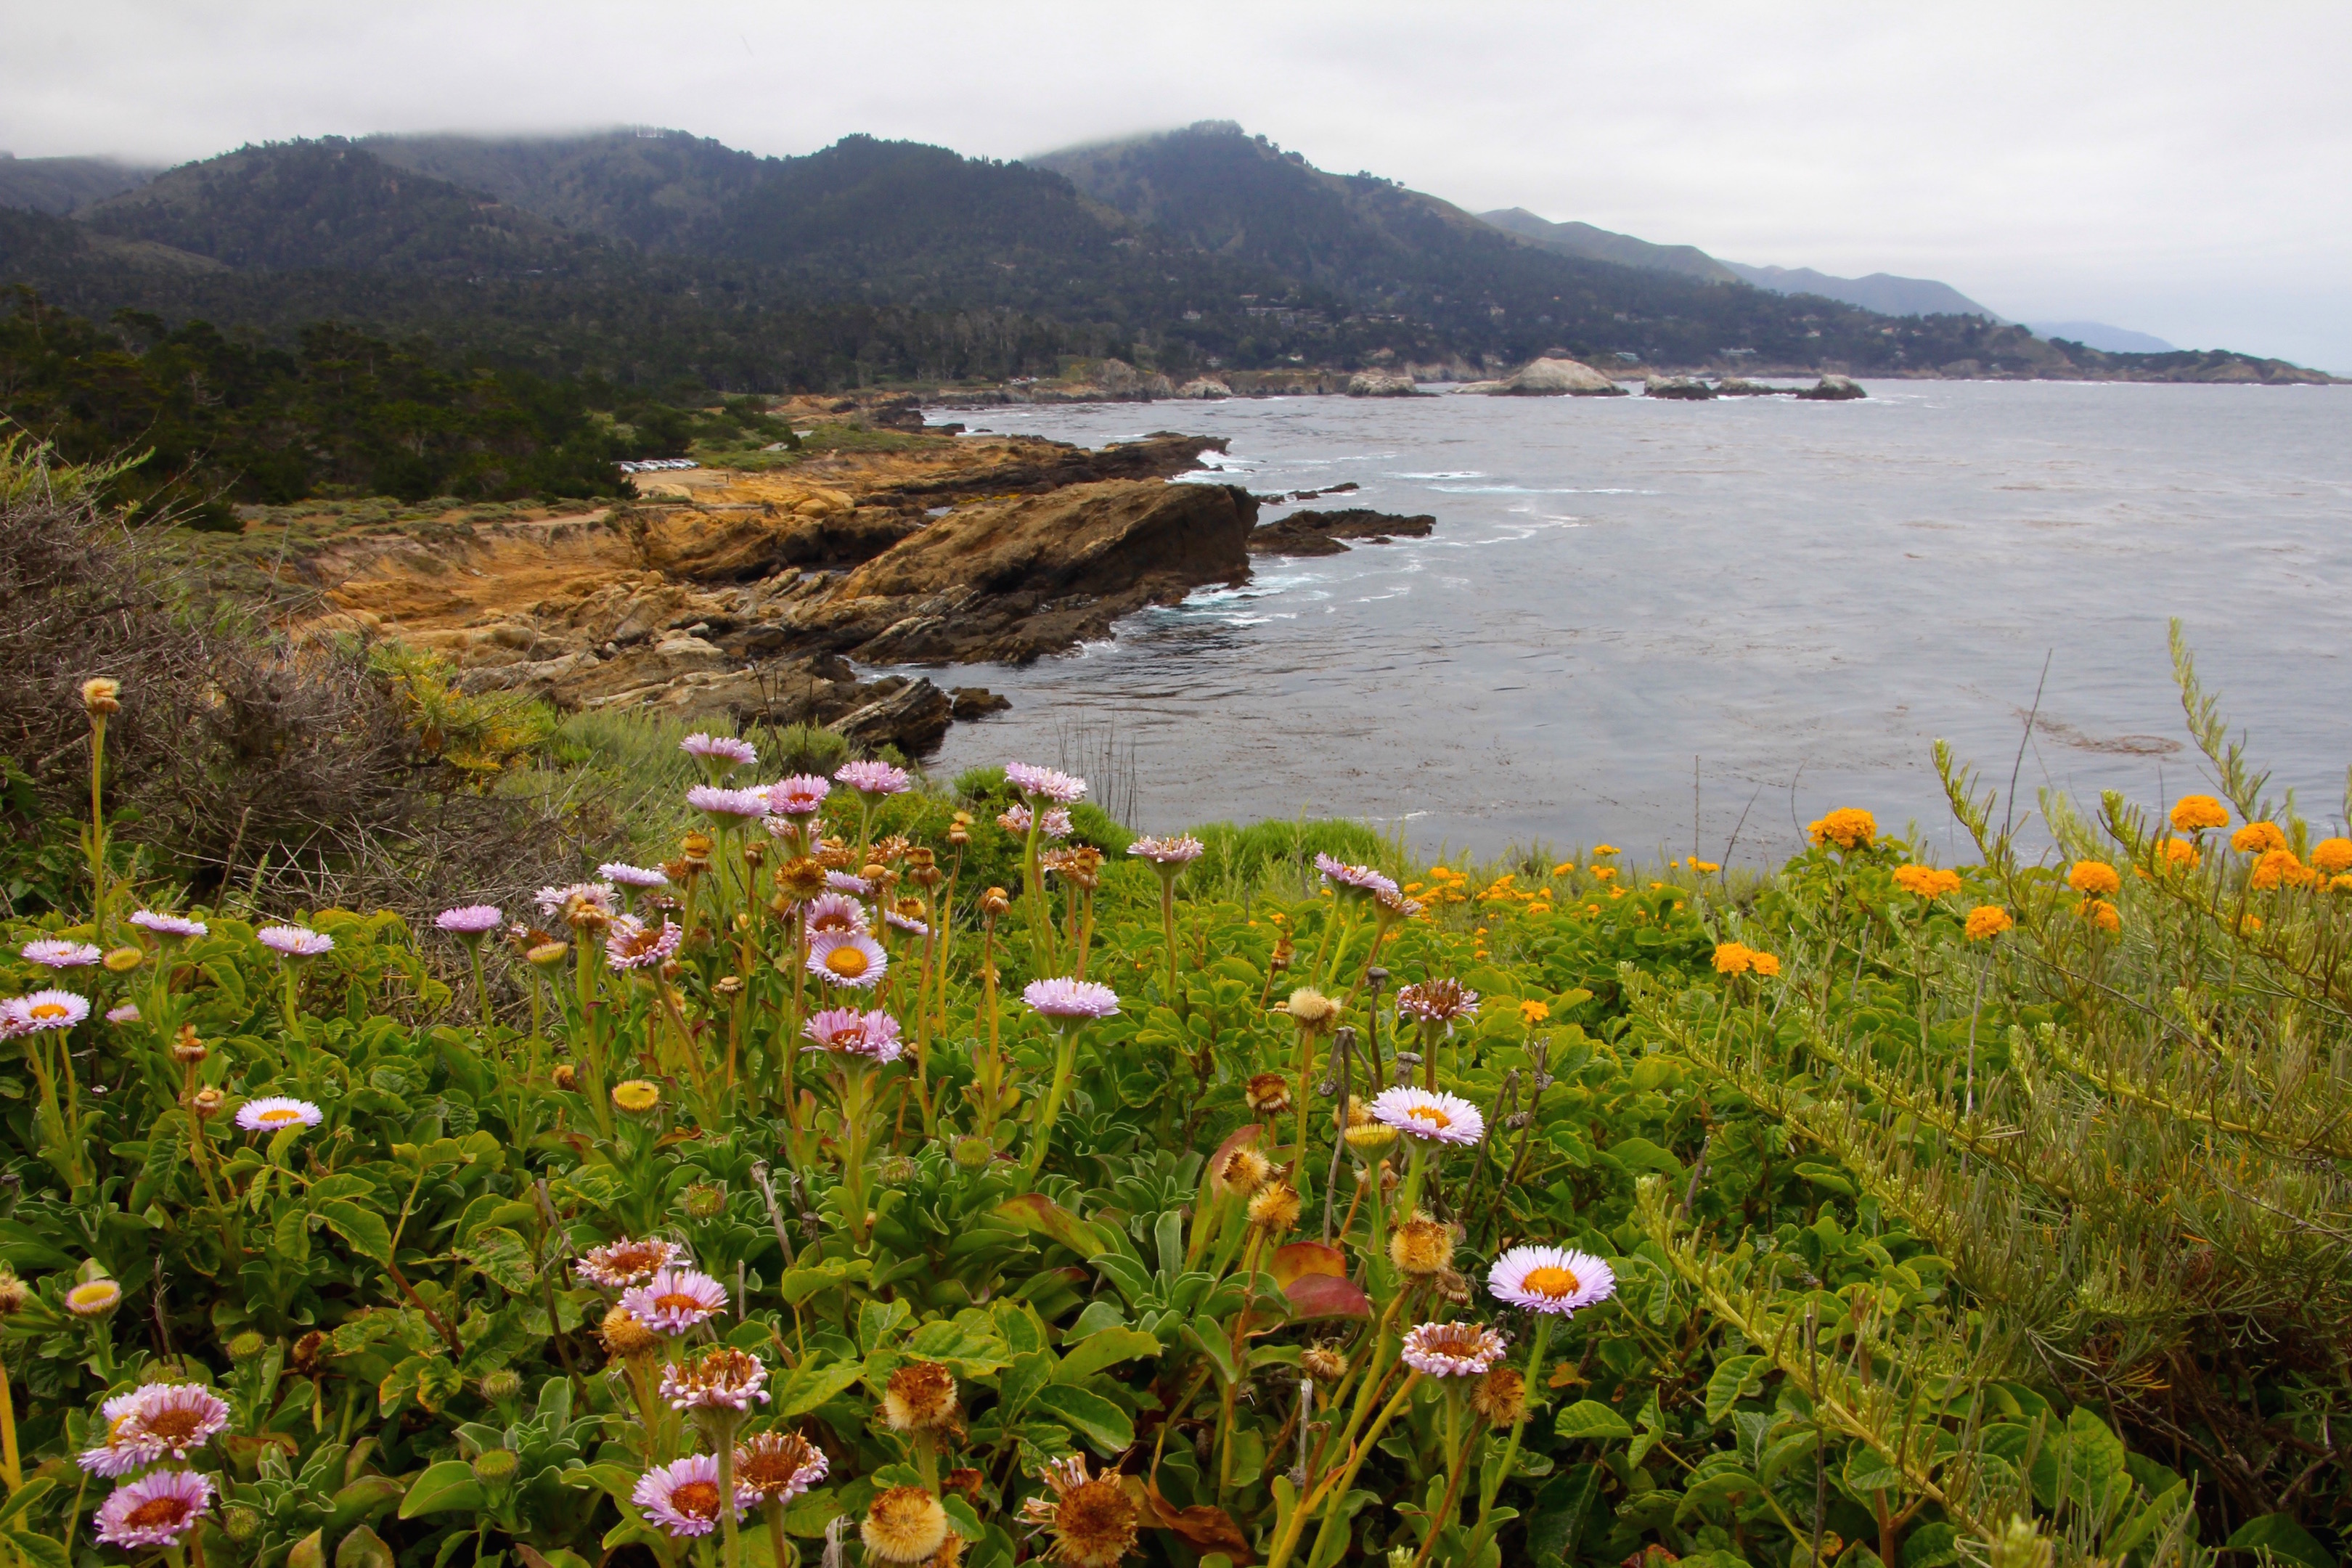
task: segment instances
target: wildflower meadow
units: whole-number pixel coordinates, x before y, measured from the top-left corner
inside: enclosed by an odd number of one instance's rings
[[[1970,863],[1938,867],[1859,803],[1822,816],[1803,854],[1770,873],[1592,849],[1432,867],[1347,824],[1138,837],[1092,807],[1087,780],[1023,762],[946,786],[878,758],[777,778],[751,738],[692,734],[683,830],[525,900],[416,911],[270,908],[131,853],[108,800],[107,726],[142,694],[100,678],[81,688],[91,779],[71,902],[7,926],[0,1079],[0,1549],[31,1568],[142,1561],[225,1568],[775,1568],[816,1563],[1323,1568],[1340,1563],[1748,1568],[2189,1568],[2231,1556],[2334,1568],[2352,1497],[2351,840],[2308,822],[2231,746],[2183,652],[2181,688],[2212,791],[2161,802],[2042,800],[2033,815],[2055,853],[2028,853],[2005,802],[1950,756],[1937,758]]]

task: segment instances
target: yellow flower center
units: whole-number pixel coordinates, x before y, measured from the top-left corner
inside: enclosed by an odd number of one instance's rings
[[[844,944],[829,952],[824,961],[825,967],[834,973],[847,979],[861,978],[867,971],[870,962],[866,953],[857,946]]]
[[[698,1311],[703,1310],[703,1303],[695,1296],[682,1292],[669,1292],[655,1298],[655,1305],[657,1309]]]
[[[49,1019],[61,1018],[68,1016],[68,1008],[53,1001],[36,1005],[28,1010],[31,1017],[37,1019]]]
[[[1579,1279],[1571,1270],[1562,1267],[1544,1266],[1531,1270],[1523,1279],[1523,1287],[1531,1292],[1553,1299],[1563,1299],[1575,1293],[1581,1287]]]
[[[68,1305],[79,1307],[95,1307],[107,1305],[120,1299],[120,1287],[110,1281],[94,1281],[74,1287],[68,1294]]]
[[[301,1121],[301,1113],[293,1108],[278,1107],[266,1110],[258,1113],[257,1120],[266,1125],[275,1125]]]
[[[680,1513],[698,1518],[714,1517],[719,1510],[719,1492],[717,1483],[698,1479],[688,1481],[676,1487],[670,1494],[670,1505]]]
[[[199,1425],[197,1412],[184,1408],[168,1408],[150,1415],[141,1423],[147,1431],[167,1440],[185,1439],[194,1436]]]
[[[1442,1130],[1451,1126],[1452,1119],[1441,1109],[1433,1106],[1417,1105],[1411,1108],[1407,1114],[1413,1119],[1427,1122],[1436,1129]]]

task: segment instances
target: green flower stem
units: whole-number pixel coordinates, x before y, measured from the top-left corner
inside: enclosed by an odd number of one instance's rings
[[[1475,1563],[1499,1526],[1493,1517],[1494,1504],[1503,1484],[1507,1480],[1520,1447],[1521,1439],[1544,1367],[1553,1321],[1551,1313],[1539,1314],[1531,1348],[1526,1386],[1527,1397],[1518,1419],[1513,1424],[1500,1463],[1490,1479],[1482,1478],[1478,1521],[1469,1552],[1469,1560]]]
[[[704,1436],[712,1447],[718,1462],[720,1500],[719,1509],[722,1535],[722,1559],[725,1568],[739,1568],[740,1557],[736,1497],[735,1432],[741,1420],[741,1413],[731,1410],[714,1409],[703,1411]]]
[[[1033,1184],[1041,1172],[1062,1103],[1074,1073],[1078,1026],[1076,1019],[1062,1025],[1054,1073],[1045,1098],[1040,1102],[1037,1125],[1030,1157],[1029,1176]]]
[[[1161,893],[1161,916],[1168,970],[1166,1001],[1181,1018],[1186,1016],[1186,1001],[1179,988],[1178,967],[1178,949],[1175,919],[1175,868],[1157,867],[1160,873]]]

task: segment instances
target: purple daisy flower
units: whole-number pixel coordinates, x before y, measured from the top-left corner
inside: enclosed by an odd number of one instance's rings
[[[850,762],[838,769],[834,776],[835,781],[865,796],[880,797],[904,793],[910,787],[909,774],[905,770],[877,760]]]
[[[599,1288],[623,1290],[646,1282],[661,1270],[674,1266],[687,1258],[684,1247],[662,1238],[623,1239],[586,1250],[574,1266],[580,1278]]]
[[[1612,1269],[1605,1261],[1579,1250],[1530,1244],[1507,1249],[1493,1264],[1487,1283],[1490,1293],[1502,1301],[1534,1311],[1567,1316],[1575,1310],[1610,1299],[1617,1288]]]
[[[1075,829],[1067,809],[1056,806],[1047,808],[1044,814],[1042,830],[1043,837],[1055,840],[1067,839]],[[1031,828],[1034,815],[1026,803],[1017,803],[997,816],[998,825],[1012,834],[1026,837]]]
[[[751,743],[739,738],[697,733],[687,736],[680,743],[679,749],[712,771],[714,776],[720,776],[736,767],[753,764],[757,759],[756,750]]]
[[[752,1403],[768,1403],[770,1395],[763,1390],[768,1370],[757,1357],[734,1347],[721,1346],[709,1351],[697,1360],[666,1367],[660,1381],[659,1394],[674,1410],[711,1409],[747,1410]]]
[[[78,1456],[82,1468],[103,1477],[117,1478],[167,1458],[180,1461],[227,1426],[231,1412],[226,1403],[210,1390],[198,1384],[153,1383],[106,1402],[102,1411],[109,1423],[106,1442]]]
[[[497,905],[477,904],[456,907],[443,911],[436,918],[436,925],[443,931],[464,937],[478,937],[497,929],[502,921],[502,912]]]
[[[867,880],[845,871],[834,870],[827,872],[825,879],[828,888],[836,891],[856,895],[866,895],[872,891],[872,884]]]
[[[1366,866],[1342,862],[1327,854],[1318,853],[1315,866],[1326,881],[1343,890],[1345,896],[1383,896],[1391,899],[1401,897],[1401,890],[1394,880]]]
[[[886,923],[892,928],[919,937],[929,937],[930,931],[929,925],[923,921],[893,910],[887,910],[884,917]]]
[[[872,989],[887,972],[888,962],[884,949],[865,930],[823,931],[812,936],[807,964],[808,972],[835,984],[859,989]]]
[[[103,957],[102,950],[92,944],[60,939],[36,939],[26,943],[20,950],[21,956],[33,963],[54,969],[76,968],[98,963]]]
[[[161,937],[174,939],[193,939],[208,934],[208,926],[203,921],[172,914],[141,909],[129,917],[130,922]]]
[[[843,892],[826,891],[806,905],[805,918],[810,933],[829,931],[862,931],[867,929],[868,920],[865,907],[855,899]]]
[[[806,1020],[803,1033],[818,1047],[835,1053],[865,1057],[886,1066],[902,1055],[899,1023],[893,1016],[880,1010],[864,1012],[852,1008],[837,1008],[818,1012]]]
[[[1024,1000],[1033,1010],[1050,1017],[1066,1020],[1103,1018],[1119,1012],[1119,998],[1111,988],[1098,984],[1066,978],[1049,978],[1031,982],[1024,989]]]
[[[558,887],[543,887],[535,897],[536,905],[543,916],[567,915],[575,910],[608,918],[615,912],[616,889],[607,882],[582,882]]]
[[[698,1270],[667,1267],[656,1272],[648,1280],[627,1290],[618,1304],[646,1326],[662,1334],[679,1335],[719,1312],[728,1305],[728,1292],[716,1279]]]
[[[1087,784],[1084,779],[1061,771],[1021,763],[1008,763],[1004,770],[1008,783],[1026,795],[1035,798],[1040,797],[1066,806],[1076,803],[1087,794]]]
[[[308,929],[283,925],[269,925],[257,931],[256,939],[263,945],[290,960],[308,959],[331,951],[335,944],[332,937]]]
[[[139,1022],[142,1016],[136,1004],[126,1002],[110,1010],[105,1016],[106,1021],[111,1024],[121,1025]]]
[[[722,1499],[717,1457],[698,1453],[645,1472],[633,1489],[632,1500],[647,1520],[676,1539],[708,1536],[718,1525]],[[732,1511],[738,1519],[758,1501],[756,1493],[739,1484]]]
[[[123,1548],[173,1546],[208,1510],[215,1487],[208,1477],[188,1470],[161,1470],[118,1487],[98,1509],[95,1522],[98,1542]]]
[[[1406,1334],[1402,1353],[1406,1363],[1425,1375],[1444,1378],[1484,1374],[1500,1360],[1508,1343],[1505,1336],[1493,1329],[1465,1322],[1421,1324]]]
[[[599,866],[596,872],[600,878],[619,886],[641,890],[664,887],[669,879],[662,871],[622,862],[612,862]]]
[[[1452,1094],[1401,1085],[1383,1091],[1372,1100],[1370,1109],[1373,1118],[1402,1133],[1429,1142],[1467,1145],[1480,1142],[1486,1130],[1482,1114],[1471,1101]]]

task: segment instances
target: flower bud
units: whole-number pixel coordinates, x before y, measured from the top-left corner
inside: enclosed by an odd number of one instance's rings
[[[208,1119],[219,1113],[225,1103],[226,1097],[222,1090],[215,1087],[208,1086],[198,1090],[191,1100],[191,1109],[199,1119]]]
[[[631,1079],[615,1086],[611,1092],[612,1100],[616,1109],[632,1115],[646,1115],[658,1108],[662,1099],[659,1087],[649,1080]],[[559,1068],[559,1074],[566,1069]]]
[[[992,917],[1003,915],[1010,910],[1011,900],[1004,889],[998,887],[991,887],[982,896],[980,906],[983,913]]]
[[[223,1529],[231,1540],[240,1544],[251,1542],[260,1533],[264,1521],[259,1510],[245,1506],[232,1506],[226,1510],[223,1519]]]
[[[912,1183],[918,1173],[917,1163],[911,1157],[902,1154],[895,1154],[883,1159],[877,1167],[877,1179],[887,1185],[900,1186]]]
[[[951,1154],[955,1163],[961,1168],[969,1172],[977,1172],[986,1169],[995,1157],[994,1144],[987,1138],[977,1134],[968,1134],[956,1140],[952,1147]]]
[[[476,1479],[487,1485],[496,1485],[511,1480],[519,1468],[519,1458],[512,1451],[503,1448],[485,1449],[473,1458],[471,1468]]]
[[[680,1205],[690,1219],[705,1221],[717,1217],[725,1210],[726,1194],[723,1188],[712,1184],[698,1182],[687,1186],[680,1195]]]
[[[532,945],[525,953],[526,960],[539,968],[550,968],[562,963],[570,952],[571,943],[557,939]]]
[[[208,1050],[192,1024],[184,1024],[181,1027],[173,1047],[173,1058],[181,1064],[192,1066],[203,1062],[208,1057]]]
[[[743,983],[740,977],[733,975],[722,976],[713,984],[713,991],[721,996],[731,997],[740,994],[743,989]]]
[[[247,1331],[233,1337],[226,1347],[232,1361],[240,1363],[251,1360],[262,1353],[267,1349],[267,1342],[257,1331]]]
[[[485,1398],[502,1403],[519,1397],[523,1386],[521,1376],[509,1368],[502,1368],[486,1374],[480,1381],[480,1390]]]
[[[110,951],[104,955],[103,964],[110,973],[124,973],[138,968],[146,956],[139,947],[126,945]]]
[[[101,677],[85,680],[80,689],[81,700],[87,713],[93,718],[100,718],[120,711],[121,683],[116,679]]]
[[[11,1316],[22,1309],[30,1297],[30,1288],[11,1270],[0,1266],[0,1319]]]

